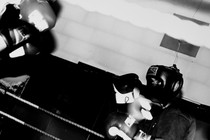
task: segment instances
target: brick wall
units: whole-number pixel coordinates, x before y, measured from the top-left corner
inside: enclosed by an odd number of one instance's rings
[[[164,34],[158,33],[148,29],[138,27],[128,22],[123,21],[110,16],[104,15],[100,13],[88,11],[79,6],[68,3],[64,0],[60,0],[61,9],[56,26],[52,31],[55,37],[57,49],[53,53],[53,55],[63,58],[72,62],[76,62],[80,61],[119,75],[131,72],[138,74],[142,83],[145,83],[145,74],[150,65],[156,64],[171,65],[174,63],[176,53],[167,49],[160,47],[159,46]],[[184,78],[184,84],[183,91],[185,98],[204,104],[210,105],[210,64],[210,50],[204,47],[200,48],[196,58],[185,56],[187,55],[178,54],[177,66],[183,74]]]

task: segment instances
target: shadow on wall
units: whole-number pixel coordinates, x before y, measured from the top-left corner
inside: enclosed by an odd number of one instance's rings
[[[171,4],[183,7],[188,7],[192,9],[193,7],[193,9],[197,9],[198,7],[199,11],[206,12],[210,12],[210,3],[207,1],[206,1],[198,0],[200,1],[196,0],[183,0],[185,1],[181,0],[160,0],[158,1],[163,1],[167,3],[171,3]],[[202,9],[201,7],[202,4]]]
[[[61,9],[61,4],[56,0],[51,0],[53,1],[49,1],[50,6],[51,6],[54,11],[56,16],[58,17],[60,13]]]
[[[38,45],[38,49],[39,48],[41,53],[52,53],[56,48],[56,42],[55,38],[52,33],[51,31],[47,31],[42,33],[41,32],[40,41]]]

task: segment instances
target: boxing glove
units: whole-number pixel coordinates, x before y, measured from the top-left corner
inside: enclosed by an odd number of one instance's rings
[[[106,132],[106,137],[107,135],[108,139],[116,139],[118,137],[123,138],[125,140],[129,140],[133,138],[136,133],[137,129],[136,121],[133,117],[121,112],[113,112],[109,114],[106,120],[105,128]]]
[[[39,31],[49,30],[53,28],[55,26],[56,22],[56,16],[52,8],[48,2],[47,0],[24,0],[20,3],[19,8],[20,6],[20,16],[21,20],[23,20],[29,23],[34,25]]]
[[[135,118],[128,114],[123,113],[119,112],[114,112],[110,114],[109,115],[107,119],[106,130],[106,135],[108,138],[109,139],[116,139],[119,137],[123,139],[124,140],[133,140],[131,139],[138,140],[150,140],[151,138],[151,136],[147,134],[138,127],[138,123]]]
[[[20,50],[26,54],[36,54],[37,52],[37,48],[34,47],[39,45],[34,45],[39,42],[40,35],[40,32],[31,24],[25,21],[19,19],[19,15],[20,11],[18,8],[11,4],[9,4],[6,6],[6,10],[2,16],[0,20],[0,56],[1,60],[3,58],[9,57],[10,53],[17,49],[19,51],[15,51],[17,55],[17,52],[21,53],[20,52]],[[14,52],[12,55],[13,58],[14,54]]]
[[[140,92],[141,81],[139,80],[138,75],[137,75],[133,73],[127,73],[129,74],[122,75],[114,78],[113,81],[113,88],[115,96],[116,104],[118,112],[119,111],[123,112],[127,112],[127,105],[133,102],[135,98],[137,98],[139,96]]]
[[[29,50],[29,46],[26,46],[25,45],[29,43],[38,42],[39,40],[39,36],[40,32],[33,26],[26,22],[20,20],[16,22],[16,27],[12,27],[4,28],[1,30],[0,31],[0,57],[5,57],[15,50],[19,48],[20,47],[24,46],[25,46],[25,48],[25,50]],[[38,41],[33,41],[36,40]],[[31,47],[33,47],[32,45]]]
[[[35,46],[29,43],[27,43],[23,46],[22,46],[19,48],[15,50],[10,53],[9,54],[9,58],[14,58],[26,55],[36,55],[40,53],[40,50]]]

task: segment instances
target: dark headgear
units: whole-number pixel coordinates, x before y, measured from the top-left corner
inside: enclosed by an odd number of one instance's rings
[[[164,101],[165,102],[169,101],[173,98],[178,96],[181,91],[181,89],[183,85],[183,79],[182,75],[177,68],[176,65],[170,66],[156,65],[152,65],[148,70],[146,76],[147,83],[147,87],[148,87],[150,92],[153,92],[148,94],[150,94],[156,98],[160,98],[159,99]]]

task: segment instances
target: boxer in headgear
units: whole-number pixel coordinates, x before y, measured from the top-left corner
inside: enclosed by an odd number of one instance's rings
[[[183,80],[182,75],[176,67],[175,65],[172,66],[154,65],[148,69],[146,77],[147,81],[147,85],[140,88],[140,95],[130,104],[128,104],[128,113],[114,113],[109,115],[107,127],[106,127],[108,138],[114,139],[118,136],[124,139],[145,140],[180,140],[184,139],[189,140],[193,140],[194,135],[196,126],[194,118],[178,109],[173,107],[170,103],[178,96],[181,94],[181,89],[183,85]],[[155,112],[154,110],[154,106],[155,104]]]
[[[141,95],[144,91],[145,85],[143,85],[139,79],[138,75],[134,73],[128,73],[114,78],[113,82],[113,86],[114,90],[117,109],[115,112],[111,112],[108,116],[106,120],[106,128],[105,126],[107,136],[109,139],[113,139],[118,138],[118,136],[124,139],[127,139],[132,138],[136,136],[140,137],[141,134],[144,134],[142,133],[138,133],[138,122],[133,116],[129,114],[128,110],[128,106],[132,104],[135,100],[141,98],[142,111],[144,115],[140,116],[143,118],[148,119],[153,119],[150,117],[152,117],[149,111],[147,110],[150,110],[150,105],[151,101],[145,98]],[[145,134],[144,138],[149,138],[150,136]]]
[[[157,65],[151,65],[146,74],[147,87],[147,91],[145,94],[146,97],[150,99],[154,100],[159,103],[164,107],[166,107],[174,98],[179,96],[181,94],[181,90],[183,85],[183,79],[182,75],[179,70],[180,69],[177,69],[176,65],[171,66]]]
[[[151,101],[150,105],[154,104],[159,104],[162,109],[160,111],[156,112],[156,116],[154,116],[152,125],[150,133],[152,137],[156,140],[156,139],[167,140],[193,140],[195,134],[196,128],[195,118],[190,115],[190,114],[183,110],[174,103],[173,102],[176,98],[180,98],[182,92],[181,91],[183,84],[183,79],[182,75],[175,65],[171,66],[157,65],[152,65],[148,70],[146,76],[146,81],[147,79],[146,85],[147,89],[143,93],[145,97]],[[139,108],[142,108],[142,103],[141,105],[142,99],[138,97],[129,107],[129,112],[139,123],[143,122],[144,118],[142,117],[142,113]],[[141,140],[143,139],[136,138],[136,140]]]
[[[153,110],[153,114],[157,114],[158,115],[160,111],[168,107],[174,99],[180,95],[181,95],[181,91],[183,84],[183,79],[182,75],[177,68],[176,65],[171,66],[157,65],[153,65],[151,66],[150,66],[146,74],[146,86],[143,86],[145,87],[140,90],[142,90],[141,95],[143,95],[143,99],[144,98],[148,99],[148,103],[151,107],[152,105],[157,109]],[[136,100],[129,106],[129,113],[133,115],[137,120],[141,120],[145,118],[146,117],[142,117],[142,112],[139,111],[139,107],[140,109],[142,105],[142,98],[140,98]]]

